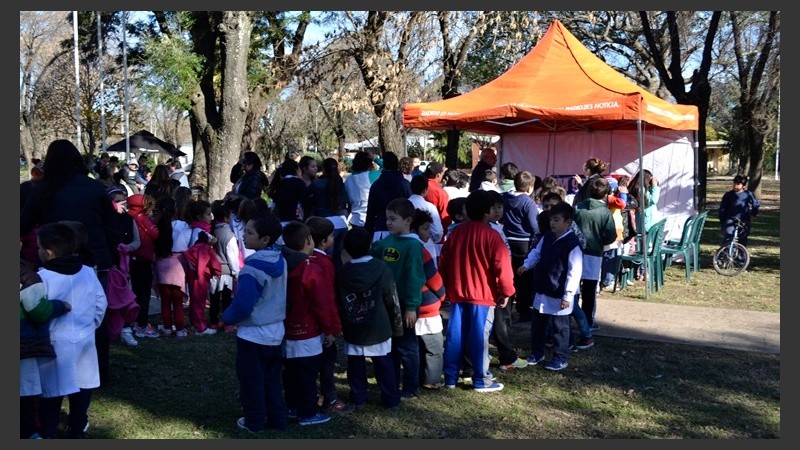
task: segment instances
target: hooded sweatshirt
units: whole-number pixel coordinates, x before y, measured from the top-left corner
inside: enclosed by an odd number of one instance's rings
[[[317,256],[311,256],[284,246],[280,249],[286,259],[288,272],[285,329],[285,336],[287,340],[303,340],[312,338],[321,334],[332,335],[339,335],[342,331],[333,291],[324,287],[333,284],[329,274],[317,260]]]
[[[342,326],[344,340],[349,344],[367,346],[383,342],[393,336],[403,336],[400,306],[393,275],[386,263],[369,255],[349,261],[336,271],[336,295]]]

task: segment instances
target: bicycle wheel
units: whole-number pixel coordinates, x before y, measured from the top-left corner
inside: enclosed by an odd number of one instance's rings
[[[745,271],[749,264],[750,260],[750,256],[746,247],[739,243],[735,243],[731,246],[725,245],[719,248],[715,253],[712,261],[715,271],[724,276],[735,276]]]

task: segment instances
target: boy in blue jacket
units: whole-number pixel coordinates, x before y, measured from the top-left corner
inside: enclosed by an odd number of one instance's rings
[[[237,420],[237,425],[240,429],[256,433],[264,430],[265,426],[284,431],[288,425],[288,413],[282,390],[282,342],[284,338],[284,321],[286,313],[286,290],[288,274],[286,262],[276,242],[281,234],[282,228],[277,218],[270,213],[264,213],[247,222],[244,234],[244,247],[257,251],[245,259],[245,264],[239,274],[237,291],[231,304],[224,312],[222,319],[223,325],[237,325],[237,343],[236,370],[240,386],[240,401],[245,415]]]

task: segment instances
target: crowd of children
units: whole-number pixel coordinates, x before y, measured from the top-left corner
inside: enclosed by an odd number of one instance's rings
[[[566,369],[571,352],[592,347],[598,285],[608,285],[603,261],[621,255],[627,224],[620,219],[626,207],[626,178],[613,189],[601,174],[606,163],[593,159],[574,207],[564,200],[567,192],[549,177],[543,182],[531,173],[506,163],[500,184],[489,168],[477,189],[451,200],[441,186],[431,198],[431,183],[442,183],[443,165],[409,179],[394,175],[396,155],[385,153],[381,199],[369,198],[365,221],[350,221],[345,234],[329,214],[312,215],[313,194],[293,193],[292,205],[239,196],[233,191],[215,202],[197,198],[180,203],[178,195],[133,194],[126,199],[118,187],[108,191],[129,229],[115,240],[130,254],[131,282],[139,314],[120,331],[123,344],[137,346],[136,338],[185,338],[190,334],[207,337],[221,331],[236,334],[236,373],[243,416],[235,422],[240,429],[257,434],[266,428],[285,430],[293,419],[303,427],[328,422],[333,415],[354,412],[368,402],[369,359],[382,406],[393,410],[420,395],[420,390],[437,390],[468,382],[475,392],[496,392],[505,388],[491,372],[492,365],[506,371],[541,364],[546,358],[546,347],[553,347],[551,359],[542,365],[551,372]],[[100,386],[93,330],[102,322],[107,300],[103,288],[74,255],[80,245],[78,237],[67,224],[50,224],[39,229],[40,281],[21,265],[21,364],[20,369],[21,437],[54,437],[63,396],[70,398],[69,437],[85,436],[91,390]],[[513,321],[530,321],[530,352],[521,355],[508,337]],[[340,354],[346,358],[347,399],[338,398],[335,375]],[[148,319],[151,287],[161,303],[161,324],[155,329]],[[302,173],[296,162],[287,159],[285,180],[278,176],[273,194]],[[339,193],[354,204],[366,200],[353,198],[346,181]],[[651,198],[657,195],[657,182],[645,179]],[[491,364],[490,341],[497,347],[498,365]],[[449,320],[443,321],[442,307],[449,307]],[[570,318],[576,319],[578,333],[573,335]],[[81,310],[80,323],[62,317],[74,317]],[[78,278],[81,288],[66,288]]]

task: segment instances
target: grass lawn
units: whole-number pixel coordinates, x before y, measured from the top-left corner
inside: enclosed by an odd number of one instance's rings
[[[774,355],[627,339],[601,338],[594,348],[571,355],[569,369],[553,374],[537,366],[506,373],[493,366],[492,370],[507,387],[500,393],[479,394],[465,388],[421,392],[419,398],[403,402],[400,412],[390,412],[378,406],[377,392],[371,392],[371,405],[348,415],[336,416],[326,424],[308,427],[291,424],[289,430],[248,435],[237,429],[235,422],[241,414],[234,368],[235,336],[229,333],[212,336],[191,336],[182,341],[171,339],[142,339],[135,349],[112,343],[111,383],[94,392],[90,414],[90,437],[113,439],[219,439],[223,438],[336,439],[353,438],[486,439],[613,438],[744,439],[781,437],[780,355]],[[710,255],[720,240],[716,212],[711,212],[704,231],[700,273],[686,283],[680,262],[667,269],[665,288],[650,296],[650,301],[757,311],[780,312],[780,270],[779,207],[772,205],[755,219],[750,241],[753,258],[749,272],[737,277],[721,277],[710,266]],[[729,188],[731,176],[709,181],[709,208]],[[347,399],[344,358],[337,369],[340,399]],[[637,287],[616,293],[628,299],[645,301],[641,282]],[[766,179],[765,195],[779,205],[779,184]],[[527,354],[527,333],[513,336],[521,354]]]

